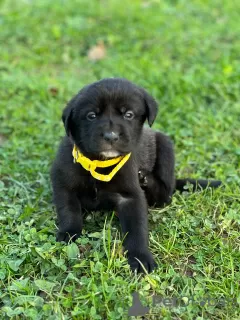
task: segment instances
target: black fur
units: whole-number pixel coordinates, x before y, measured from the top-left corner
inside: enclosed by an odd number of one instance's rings
[[[116,210],[125,236],[124,246],[127,251],[129,264],[133,270],[142,271],[142,267],[138,260],[140,260],[149,273],[157,266],[148,247],[148,223],[147,219],[148,205],[160,207],[171,202],[171,198],[175,188],[183,189],[187,180],[175,181],[174,172],[174,152],[172,143],[168,137],[162,133],[143,126],[146,119],[151,127],[157,114],[157,103],[145,90],[124,79],[102,79],[101,80],[85,87],[69,102],[63,113],[62,119],[67,133],[60,145],[55,161],[52,167],[51,176],[55,203],[58,216],[59,228],[57,236],[58,241],[68,241],[79,237],[83,226],[82,215],[82,210]],[[72,151],[74,142],[84,155],[91,159],[101,159],[114,152],[120,155],[124,155],[131,152],[131,157],[110,182],[103,182],[95,179],[78,163],[73,163]],[[203,188],[207,186],[208,181],[199,181]],[[188,180],[196,187],[199,182],[194,180]],[[107,173],[113,169],[106,168],[100,172]],[[220,182],[212,182],[212,186],[217,186]]]

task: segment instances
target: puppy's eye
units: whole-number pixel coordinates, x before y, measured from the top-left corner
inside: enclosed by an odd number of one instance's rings
[[[96,113],[94,112],[89,112],[86,117],[89,121],[91,121],[95,120],[96,116]]]
[[[134,113],[131,111],[127,111],[124,115],[124,119],[128,120],[132,120],[134,117]]]

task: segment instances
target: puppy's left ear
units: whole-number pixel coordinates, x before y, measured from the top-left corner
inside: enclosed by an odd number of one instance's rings
[[[155,99],[145,90],[141,88],[141,92],[142,91],[145,104],[146,108],[146,118],[147,116],[149,126],[151,127],[157,115],[158,109],[158,105]]]
[[[63,111],[62,116],[62,121],[63,121],[66,132],[69,137],[71,136],[71,129],[73,129],[72,126],[72,118],[73,108],[74,104],[72,99],[67,105]]]

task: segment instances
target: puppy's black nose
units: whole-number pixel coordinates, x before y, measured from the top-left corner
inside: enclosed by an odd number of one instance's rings
[[[119,135],[117,133],[113,132],[105,132],[103,135],[104,140],[106,140],[108,142],[115,142],[119,140]]]

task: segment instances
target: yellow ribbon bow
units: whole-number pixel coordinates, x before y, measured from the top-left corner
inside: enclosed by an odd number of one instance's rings
[[[101,181],[108,182],[112,179],[115,174],[120,170],[130,157],[131,153],[128,154],[124,156],[120,156],[116,158],[108,160],[103,161],[97,160],[91,160],[84,156],[74,144],[74,147],[72,153],[74,160],[74,162],[80,163],[85,170],[90,171],[91,175],[96,179]],[[117,166],[107,175],[98,173],[95,171],[97,167],[106,168],[104,167],[109,167],[114,165],[117,164]]]

